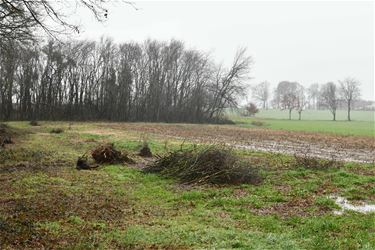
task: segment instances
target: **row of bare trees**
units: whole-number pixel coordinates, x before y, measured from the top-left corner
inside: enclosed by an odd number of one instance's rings
[[[87,41],[75,41],[60,43],[52,40],[43,45],[22,45],[16,41],[9,40],[7,46],[0,47],[0,119],[61,119],[94,120],[101,119],[128,121],[209,122],[221,120],[224,108],[237,105],[237,97],[243,94],[252,59],[245,55],[245,49],[241,49],[237,52],[233,64],[228,68],[215,64],[208,55],[197,50],[186,49],[182,42],[174,40],[167,42],[148,40],[143,43],[130,43],[116,44],[110,39],[102,38],[99,42]]]
[[[336,111],[338,108],[340,101],[345,103],[347,110],[347,120],[350,122],[351,118],[350,114],[352,109],[353,103],[356,100],[360,97],[360,87],[359,89],[360,83],[353,78],[347,78],[342,81],[339,81],[339,86],[332,82],[327,83],[322,85],[319,92],[319,98],[320,104],[324,106],[329,109],[332,114],[334,122],[336,119]]]
[[[273,106],[277,108],[289,111],[289,119],[291,119],[291,114],[294,109],[299,113],[299,119],[301,119],[301,113],[306,107],[316,109],[319,107],[328,109],[332,114],[334,120],[336,120],[336,111],[342,103],[345,103],[348,112],[347,117],[349,121],[351,120],[350,113],[353,107],[353,102],[357,100],[360,96],[360,83],[354,78],[349,77],[339,82],[339,86],[332,82],[320,85],[316,83],[311,85],[307,88],[306,88],[297,82],[283,81],[278,84],[274,92]],[[270,96],[270,82],[262,82],[252,87],[252,98],[259,103],[260,103],[264,110],[267,106]]]
[[[274,97],[274,102],[278,108],[290,111],[289,112],[289,119],[291,119],[291,114],[294,109],[298,112],[299,116],[299,120],[301,120],[301,114],[305,107],[307,102],[305,94],[305,90],[303,86],[297,82],[281,81],[275,90]]]

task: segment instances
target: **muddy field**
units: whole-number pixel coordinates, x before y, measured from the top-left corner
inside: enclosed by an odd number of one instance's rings
[[[196,125],[192,124],[132,123],[109,123],[102,124],[100,123],[96,125],[97,129],[88,131],[91,133],[102,134],[114,134],[118,132],[130,131],[148,134],[156,136],[160,138],[171,138],[184,140],[199,143],[225,143],[241,149],[293,154],[304,154],[322,158],[332,159],[331,158],[347,161],[371,163],[375,162],[375,138],[362,136],[348,136],[319,133],[295,132],[257,128],[243,128],[235,126],[223,125]]]

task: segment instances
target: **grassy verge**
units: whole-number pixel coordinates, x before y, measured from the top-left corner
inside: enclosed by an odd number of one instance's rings
[[[141,135],[127,131],[115,133],[109,129],[97,130],[96,126],[85,123],[76,123],[69,129],[67,124],[58,124],[65,129],[61,134],[48,133],[57,123],[44,123],[39,127],[31,127],[24,123],[10,123],[29,132],[16,139],[16,144],[1,152],[0,179],[0,248],[73,248],[77,249],[150,248],[168,248],[172,249],[207,248],[286,249],[375,249],[373,233],[375,226],[374,214],[363,214],[347,212],[340,216],[332,214],[337,207],[327,196],[332,193],[337,193],[354,201],[364,200],[375,203],[375,174],[374,166],[363,164],[347,164],[343,167],[321,170],[307,169],[303,166],[290,166],[291,158],[283,155],[245,151],[238,151],[244,158],[260,166],[260,173],[264,179],[259,185],[214,186],[197,186],[193,187],[181,185],[175,180],[161,177],[155,174],[146,174],[133,166],[108,165],[92,171],[78,171],[74,169],[75,159],[99,143],[112,141],[118,147],[135,153],[141,144]],[[148,137],[149,143],[152,151],[158,154],[181,147],[181,141]],[[186,141],[182,147],[193,147]]]

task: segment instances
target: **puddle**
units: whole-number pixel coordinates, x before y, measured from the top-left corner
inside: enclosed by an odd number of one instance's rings
[[[342,161],[348,162],[369,163],[373,163],[375,159],[372,158],[373,153],[369,151],[348,150],[343,148],[339,151],[334,148],[320,147],[317,145],[315,145],[300,143],[280,142],[270,141],[265,141],[261,142],[252,142],[246,145],[238,144],[230,144],[237,148],[248,150],[252,150],[268,152],[280,153],[292,155],[296,154],[299,155],[305,155],[306,148],[308,148],[310,152],[306,155],[310,156],[325,159],[331,159],[334,155],[336,159],[340,159]]]
[[[339,207],[340,205],[341,210],[338,210],[334,211],[334,214],[341,215],[346,210],[357,211],[355,212],[366,213],[375,212],[375,205],[366,204],[364,203],[361,205],[354,205],[349,202],[346,198],[334,195],[329,196],[329,198],[331,198],[335,200],[335,202]]]

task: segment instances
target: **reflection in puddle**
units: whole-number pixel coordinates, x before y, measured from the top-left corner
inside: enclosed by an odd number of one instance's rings
[[[335,211],[334,212],[335,214],[340,215],[346,210],[357,211],[355,212],[366,213],[375,212],[375,205],[366,204],[364,203],[361,205],[354,205],[350,204],[348,200],[346,198],[334,195],[328,196],[336,201],[335,202],[339,207],[340,205],[341,210]]]

